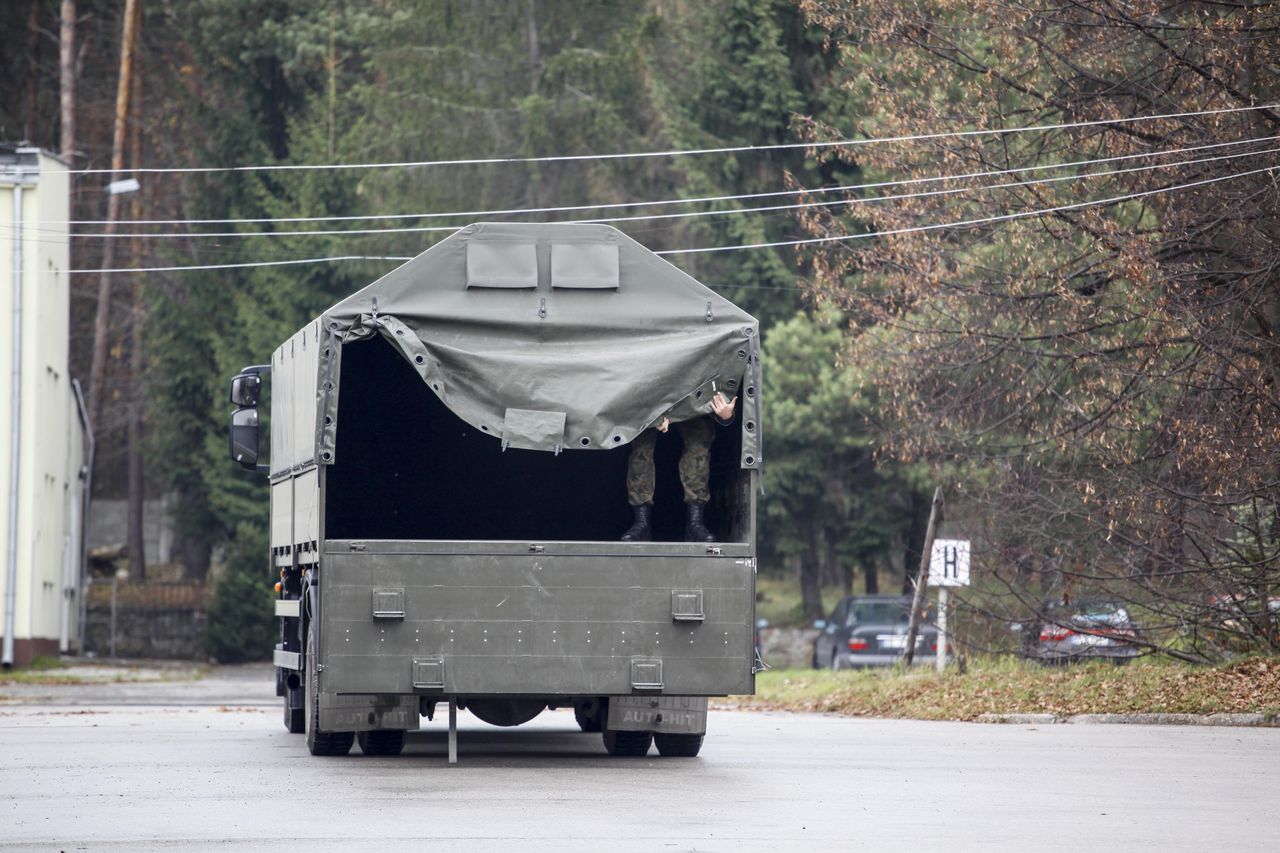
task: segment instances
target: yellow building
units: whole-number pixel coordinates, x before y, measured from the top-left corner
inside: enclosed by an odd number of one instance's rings
[[[0,146],[0,599],[3,603],[2,665],[23,665],[38,655],[55,655],[68,650],[79,633],[82,587],[84,513],[89,460],[86,445],[87,427],[78,387],[69,374],[69,175],[65,162],[38,149]]]

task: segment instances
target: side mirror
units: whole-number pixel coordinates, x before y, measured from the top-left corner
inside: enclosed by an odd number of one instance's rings
[[[261,376],[255,373],[242,373],[235,376],[231,382],[229,398],[231,403],[239,407],[248,408],[256,407],[260,401],[261,381]]]
[[[259,416],[256,408],[239,408],[232,413],[230,421],[229,450],[231,458],[242,467],[249,470],[257,470],[259,433]]]
[[[826,628],[828,623],[824,619],[819,619],[814,621],[812,627],[818,630],[822,630]]]

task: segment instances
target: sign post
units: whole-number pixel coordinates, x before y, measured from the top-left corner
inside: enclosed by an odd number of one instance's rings
[[[932,545],[928,583],[939,588],[939,596],[937,621],[938,633],[936,666],[939,673],[945,669],[948,640],[947,621],[949,602],[949,588],[953,586],[969,586],[970,544],[969,540],[935,540]]]

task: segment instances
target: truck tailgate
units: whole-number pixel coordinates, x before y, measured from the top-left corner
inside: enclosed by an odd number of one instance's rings
[[[322,614],[320,643],[326,690],[341,693],[417,693],[425,695],[621,695],[635,692],[692,696],[752,693],[755,560],[746,544],[551,542],[441,542],[329,540],[321,562]]]

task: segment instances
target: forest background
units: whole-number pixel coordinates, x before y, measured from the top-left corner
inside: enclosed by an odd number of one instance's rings
[[[171,167],[190,171],[138,175],[141,191],[117,198],[119,225],[107,225],[106,175],[81,175],[74,184],[74,268],[200,266],[343,256],[413,256],[467,220],[447,212],[583,206],[583,210],[501,218],[638,217],[616,225],[654,250],[779,245],[668,258],[762,319],[769,487],[761,509],[761,571],[798,581],[801,619],[824,614],[823,589],[896,592],[910,588],[936,484],[947,492],[946,534],[975,540],[975,584],[959,604],[969,644],[1000,648],[1052,598],[1095,596],[1126,602],[1141,618],[1148,647],[1195,660],[1280,644],[1280,483],[1278,138],[1280,23],[1275,3],[1020,3],[925,0],[887,4],[776,0],[468,0],[11,0],[0,7],[0,62],[11,85],[0,90],[0,138],[59,150],[76,169]],[[289,266],[73,276],[72,370],[90,381],[99,451],[94,483],[97,496],[172,495],[181,571],[199,580],[220,560],[249,589],[266,577],[266,489],[225,461],[226,377],[259,360],[311,316],[393,267],[392,261],[354,260]],[[419,168],[199,172],[206,167],[360,163],[718,148],[800,142],[815,146],[692,156]],[[145,577],[135,525],[130,524],[132,575]],[[1036,132],[979,134],[972,131],[1031,126]],[[124,44],[133,73],[120,84]]]

